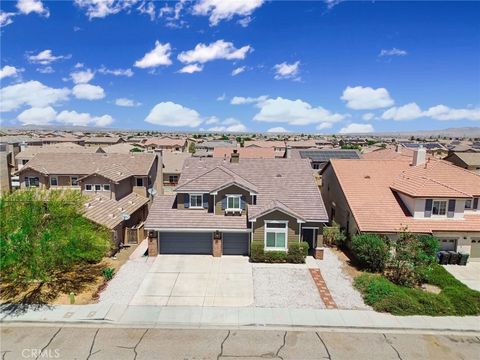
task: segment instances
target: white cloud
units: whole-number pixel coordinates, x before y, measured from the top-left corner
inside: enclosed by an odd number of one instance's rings
[[[253,50],[249,44],[238,49],[234,46],[232,42],[227,42],[223,40],[218,40],[208,45],[201,43],[197,44],[194,49],[182,52],[178,55],[178,60],[184,63],[190,64],[191,63],[205,63],[211,61],[220,59],[231,60],[240,60],[245,58],[248,53]]]
[[[133,72],[130,68],[124,69],[109,69],[103,66],[99,69],[98,68],[98,72],[102,74],[108,74],[116,76],[122,76],[131,77],[135,74]]]
[[[339,133],[342,134],[351,134],[370,133],[374,131],[373,125],[369,124],[364,124],[352,123],[347,126],[340,129]]]
[[[245,97],[235,96],[231,99],[230,103],[234,105],[239,105],[257,103],[262,102],[268,99],[268,96],[264,95],[257,97]]]
[[[394,56],[405,56],[409,53],[406,51],[401,49],[395,48],[391,48],[393,49],[382,49],[379,54],[378,56],[381,57],[385,57],[385,56],[389,57]]]
[[[299,72],[300,61],[296,61],[295,63],[289,64],[285,62],[281,63],[282,64],[277,64],[273,67],[275,71],[275,76],[274,78],[278,80],[283,79],[289,79],[300,80],[300,77],[298,76]]]
[[[234,118],[227,118],[217,126],[209,128],[208,131],[225,132],[245,132],[247,131],[247,127],[238,120]]]
[[[226,99],[226,95],[224,92],[221,96],[217,97],[216,101],[217,100],[218,101],[222,101]]]
[[[38,14],[42,16],[48,17],[50,16],[49,9],[45,8],[41,0],[18,0],[16,6],[20,13],[27,15],[33,12]]]
[[[203,65],[197,64],[190,64],[185,66],[178,71],[180,73],[186,73],[191,74],[197,72],[201,72],[203,69]]]
[[[390,106],[394,104],[394,100],[390,96],[388,91],[384,88],[380,88],[374,89],[370,87],[364,87],[360,86],[352,87],[348,86],[343,92],[341,99],[346,102],[346,106],[352,109],[358,110],[362,110],[375,109],[382,108]]]
[[[90,70],[90,69],[70,73],[73,82],[76,84],[81,84],[90,82],[94,77],[95,73]]]
[[[194,110],[169,101],[167,102],[161,102],[154,106],[145,120],[146,122],[158,125],[172,127],[191,127],[193,128],[198,126],[203,122],[198,112]]]
[[[288,130],[283,127],[275,127],[268,129],[267,132],[270,133],[284,133],[289,132]]]
[[[366,113],[362,115],[362,119],[368,121],[372,120],[373,118],[374,120],[375,114],[373,113]]]
[[[455,109],[444,105],[436,105],[438,106],[431,107],[426,111],[425,111],[424,115],[436,120],[444,121],[455,120],[465,120],[480,121],[480,108]]]
[[[83,126],[92,125],[101,127],[110,125],[115,120],[109,115],[97,116],[93,116],[88,113],[79,113],[75,111],[68,111],[64,110],[57,115],[56,120],[65,124],[76,126]]]
[[[109,15],[116,14],[123,10],[129,9],[139,1],[137,0],[75,0],[75,4],[81,9],[85,11],[90,20],[94,18],[103,18]]]
[[[70,90],[65,88],[59,89],[49,87],[37,81],[29,81],[5,87],[0,89],[0,111],[5,112],[15,110],[24,105],[28,105],[32,107],[45,107],[67,100]]]
[[[231,75],[234,76],[238,75],[246,70],[246,67],[245,66],[241,66],[241,67],[236,68],[232,71]]]
[[[54,73],[55,71],[51,66],[45,66],[47,67],[42,67],[35,69],[40,73],[47,74]]]
[[[422,111],[419,106],[415,103],[411,103],[398,107],[393,107],[387,110],[382,114],[381,118],[385,120],[389,120],[402,121],[410,120],[418,118],[422,116]]]
[[[181,20],[181,15],[184,5],[188,1],[184,0],[179,0],[181,1],[176,2],[174,7],[166,4],[159,10],[159,18],[165,18],[166,21],[165,26],[172,28],[181,28],[187,25],[186,21]]]
[[[105,93],[103,88],[99,86],[95,85],[87,84],[78,84],[73,87],[72,92],[75,97],[79,99],[94,100],[96,100],[101,99],[105,97]]]
[[[52,107],[48,106],[43,108],[37,107],[33,107],[25,110],[16,117],[23,125],[47,125],[54,121],[56,117],[56,111]]]
[[[171,47],[170,43],[162,44],[157,40],[155,43],[155,48],[149,52],[145,54],[143,58],[135,62],[134,66],[140,68],[148,68],[157,67],[161,65],[167,66],[172,64],[172,61],[170,59],[171,51]]]
[[[214,124],[218,124],[220,121],[217,117],[213,116],[209,118],[205,121],[205,124],[209,125]]]
[[[0,69],[0,79],[2,79],[8,77],[14,77],[18,76],[19,73],[23,71],[23,69],[14,67],[14,66],[5,65],[4,67]]]
[[[0,11],[0,27],[3,27],[9,25],[14,22],[13,21],[12,18],[18,14],[5,12],[4,11]]]
[[[79,68],[83,68],[84,66],[84,64],[82,63],[77,62],[74,66],[74,68],[79,69]]]
[[[153,2],[152,1],[146,2],[148,1],[143,1],[137,9],[141,14],[145,14],[149,15],[151,21],[154,21],[155,19],[155,6]]]
[[[275,99],[270,98],[255,105],[261,109],[254,117],[254,120],[266,122],[280,122],[287,123],[291,125],[304,125],[326,123],[335,123],[345,119],[345,115],[330,112],[330,111],[320,106],[316,107],[311,106],[310,104],[299,99],[293,100],[278,97]]]
[[[52,50],[48,49],[47,49],[40,52],[36,55],[28,55],[27,58],[30,62],[35,63],[37,63],[43,65],[47,65],[55,61],[63,59],[67,59],[71,57],[71,55],[61,56],[63,55],[57,56],[52,55]]]
[[[142,104],[139,102],[137,102],[134,100],[126,98],[118,98],[115,100],[115,104],[118,106],[127,107],[134,107],[139,106]]]
[[[234,15],[243,16],[250,16],[254,10],[258,8],[263,4],[264,0],[231,0],[227,1],[223,0],[200,0],[193,8],[193,14],[198,15],[209,16],[209,21],[211,26],[216,26],[220,21],[232,19]]]
[[[317,131],[318,130],[322,130],[332,128],[333,124],[328,122],[323,122],[316,126]]]

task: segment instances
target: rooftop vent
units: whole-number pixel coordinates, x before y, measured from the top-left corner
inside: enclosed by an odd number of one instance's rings
[[[367,176],[364,176],[365,179],[371,179],[370,175],[365,175]]]

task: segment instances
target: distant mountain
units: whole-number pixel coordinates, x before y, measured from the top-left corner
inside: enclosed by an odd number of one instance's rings
[[[378,132],[373,134],[379,136],[397,136],[408,137],[412,136],[419,137],[431,137],[429,136],[438,137],[461,137],[476,138],[480,137],[480,127],[462,127],[458,128],[449,128],[441,130],[427,130],[413,131],[391,132]]]

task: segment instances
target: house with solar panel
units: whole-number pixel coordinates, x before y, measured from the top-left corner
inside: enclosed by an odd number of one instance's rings
[[[312,168],[319,171],[332,159],[360,159],[360,155],[359,151],[355,150],[331,149],[294,149],[287,146],[285,157],[295,159],[305,159],[309,160]]]

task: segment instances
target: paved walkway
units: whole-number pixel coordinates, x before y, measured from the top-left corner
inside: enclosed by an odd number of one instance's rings
[[[454,265],[446,265],[443,267],[460,281],[472,289],[480,291],[480,262],[469,262],[466,266]]]
[[[320,295],[327,309],[335,309],[338,307],[337,306],[331,295],[329,290],[323,278],[319,269],[310,268],[309,270],[312,277],[316,285]]]
[[[235,328],[249,326],[340,328],[357,329],[410,329],[436,331],[467,331],[476,332],[480,331],[480,317],[476,316],[457,317],[397,316],[372,311],[352,310],[302,309],[235,307],[191,307],[147,306],[95,304],[93,305],[68,305],[45,307],[38,309],[32,309],[0,312],[2,322],[101,323],[117,325],[138,325],[166,327],[174,326],[205,327],[217,326]]]

